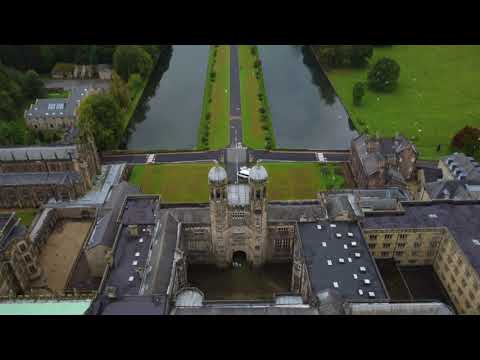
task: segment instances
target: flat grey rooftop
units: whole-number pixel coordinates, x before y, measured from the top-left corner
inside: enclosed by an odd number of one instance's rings
[[[343,296],[346,300],[361,300],[386,299],[387,295],[373,259],[367,247],[360,230],[357,224],[352,222],[338,222],[332,223],[325,221],[317,223],[298,223],[303,252],[308,269],[313,292],[317,294],[328,289],[333,289]],[[374,292],[374,298],[369,298],[369,292]],[[353,234],[353,239],[347,236],[348,231]],[[371,284],[365,284],[364,280],[369,280]],[[365,267],[365,272],[361,272],[361,267]],[[359,290],[363,290],[363,295],[359,295]],[[341,238],[336,237],[337,233],[341,234]],[[335,228],[331,227],[331,223],[337,226]],[[334,282],[338,284],[338,288],[335,288]],[[317,229],[317,225],[321,225],[321,229]],[[332,265],[328,264],[330,260]]]
[[[306,221],[310,222],[325,219],[326,215],[324,207],[318,201],[303,201],[295,202],[271,202],[268,206],[268,221],[288,221],[292,222],[299,221]]]
[[[390,216],[392,215],[369,217],[364,220],[362,227],[366,229],[409,229],[434,228],[447,227],[454,237],[476,271],[480,274],[480,247],[474,240],[480,241],[480,202],[476,201],[466,202],[442,201],[435,202],[404,203],[405,215]]]
[[[109,303],[105,302],[100,311],[101,315],[164,315],[166,310],[167,300],[165,296],[125,296],[120,301],[116,301]]]
[[[127,225],[154,224],[157,222],[154,216],[156,207],[158,206],[158,199],[154,197],[139,197],[137,198],[128,198],[122,212],[122,224]]]

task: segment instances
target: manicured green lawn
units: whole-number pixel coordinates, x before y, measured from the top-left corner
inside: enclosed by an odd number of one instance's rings
[[[360,108],[353,106],[352,91],[355,82],[366,80],[367,70],[336,70],[327,72],[329,77],[359,130],[363,131],[359,121],[364,122],[372,134],[378,131],[382,136],[392,136],[398,131],[411,139],[413,137],[422,158],[429,159],[436,159],[450,152],[449,145],[454,134],[467,125],[480,127],[480,73],[477,68],[480,61],[480,46],[470,45],[425,45],[421,46],[409,45],[395,45],[390,48],[375,48],[371,64],[381,57],[386,56],[393,58],[400,64],[401,72],[398,88],[392,94],[376,94],[368,91]],[[442,149],[438,154],[436,147],[442,143]]]
[[[199,146],[202,127],[206,126],[206,116],[210,112],[209,135],[209,149],[218,149],[225,148],[229,142],[229,130],[230,84],[230,47],[227,45],[219,45],[216,49],[217,52],[215,64],[213,62],[215,47],[211,46],[210,50],[208,70],[206,76],[206,83],[204,93],[203,107],[200,124],[199,135]],[[215,82],[210,80],[210,74],[213,70],[216,74]]]
[[[269,109],[267,96],[263,82],[263,78],[259,80],[256,80],[254,64],[255,58],[250,51],[250,45],[239,45],[239,68],[241,99],[243,133],[243,140],[244,144],[251,148],[258,149],[265,149],[265,134],[262,128],[261,115],[258,110],[263,107],[267,110],[268,122],[271,127],[271,115]],[[263,96],[264,102],[259,100],[258,95],[260,92]]]
[[[129,182],[140,187],[143,193],[148,194],[160,194],[165,202],[173,203],[184,202],[208,202],[208,172],[212,166],[212,163],[194,163],[190,164],[170,164],[148,165],[141,165],[135,166],[130,177]]]
[[[34,218],[38,211],[37,209],[18,209],[12,210],[0,209],[0,213],[4,213],[8,212],[9,213],[13,211],[15,211],[16,215],[20,218],[22,224],[28,227],[30,226]]]
[[[70,94],[71,93],[67,90],[63,91],[49,91],[47,94],[47,98],[68,98]]]
[[[330,163],[327,167],[326,176],[322,168],[326,165],[321,165],[317,163],[287,163],[265,162],[261,164],[266,168],[269,175],[268,186],[268,195],[270,200],[316,199],[318,192],[326,190],[330,187],[338,189],[344,187],[344,178],[340,174],[340,168]]]

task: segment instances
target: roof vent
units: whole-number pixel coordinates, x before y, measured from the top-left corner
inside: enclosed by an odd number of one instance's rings
[[[372,282],[368,279],[364,279],[364,284],[366,285],[370,285],[371,283]]]
[[[429,218],[435,218],[435,219],[439,217],[435,214],[429,214]]]
[[[143,243],[144,241],[143,237],[142,239],[141,237],[139,240],[139,243]]]
[[[480,240],[476,239],[472,239],[472,241],[476,246],[480,246]]]
[[[359,268],[360,272],[365,273],[366,271],[366,267],[362,266]]]
[[[330,224],[331,229],[332,228],[336,228],[336,224]]]
[[[318,230],[322,230],[322,226],[321,225],[317,225],[317,228]]]
[[[138,261],[136,260],[135,259],[132,263],[133,266],[137,266],[138,265]]]
[[[339,283],[337,282],[333,282],[334,289],[335,288],[339,288]]]
[[[322,242],[322,246],[324,247],[328,247],[327,246],[326,242]]]
[[[135,257],[139,257],[140,256],[140,252],[136,252],[135,255]]]

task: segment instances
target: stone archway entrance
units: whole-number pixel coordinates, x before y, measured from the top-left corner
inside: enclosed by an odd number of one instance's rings
[[[235,251],[232,256],[232,263],[234,267],[241,267],[245,268],[247,265],[247,254],[243,251]]]

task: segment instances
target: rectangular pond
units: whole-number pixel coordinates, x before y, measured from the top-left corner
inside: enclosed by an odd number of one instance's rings
[[[350,142],[357,134],[351,125],[348,114],[327,78],[316,61],[309,48],[303,45],[259,45],[259,51],[262,61],[265,85],[270,106],[277,147],[282,148],[339,149],[345,149],[350,147]]]
[[[199,122],[201,117],[203,96],[207,72],[209,49],[209,45],[174,45],[166,58],[160,59],[153,73],[129,127],[127,139],[124,144],[128,149],[194,149],[197,144],[197,135]]]

